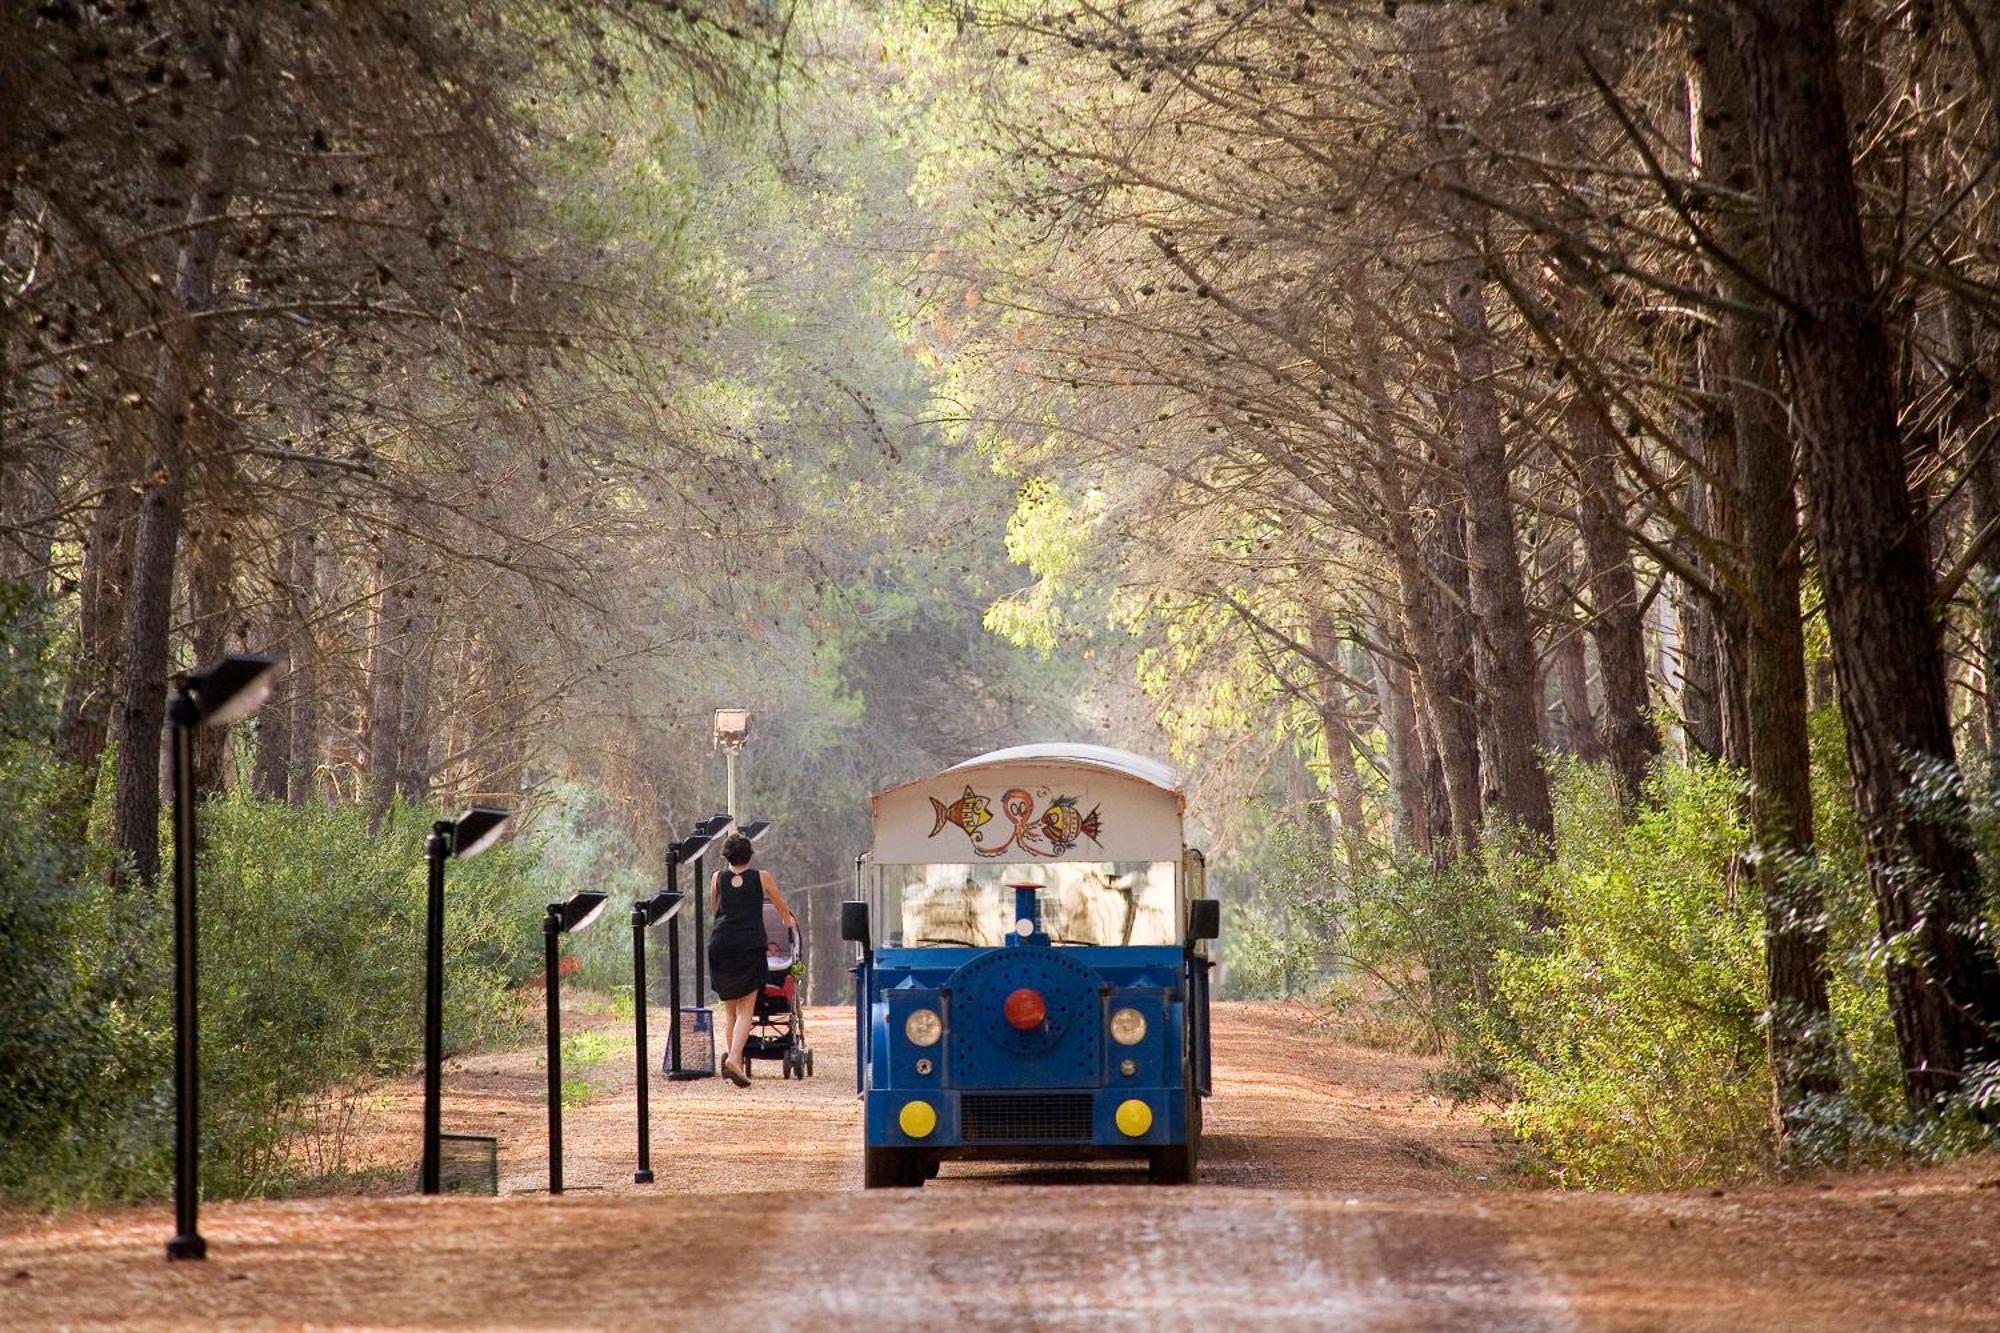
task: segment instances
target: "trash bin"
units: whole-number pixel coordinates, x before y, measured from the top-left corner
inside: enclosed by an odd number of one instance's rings
[[[442,1193],[497,1195],[497,1140],[494,1136],[445,1133],[440,1135],[439,1184]]]

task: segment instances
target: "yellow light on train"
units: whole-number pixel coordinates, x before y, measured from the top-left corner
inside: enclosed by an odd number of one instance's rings
[[[1147,1023],[1143,1014],[1134,1008],[1126,1007],[1117,1010],[1111,1015],[1110,1030],[1113,1040],[1122,1045],[1134,1045],[1144,1039],[1147,1031]]]
[[[913,1044],[919,1047],[931,1047],[941,1039],[943,1029],[941,1018],[936,1011],[926,1008],[913,1010],[906,1019],[905,1036]]]
[[[898,1125],[905,1136],[918,1139],[927,1137],[936,1129],[937,1117],[935,1110],[927,1101],[913,1100],[904,1104],[898,1115]]]
[[[1143,1101],[1135,1098],[1122,1101],[1115,1112],[1115,1122],[1119,1130],[1130,1138],[1144,1136],[1151,1128],[1153,1117],[1150,1107]]]

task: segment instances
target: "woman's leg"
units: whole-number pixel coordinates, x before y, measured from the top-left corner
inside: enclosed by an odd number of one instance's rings
[[[731,1003],[730,1048],[732,1062],[740,1069],[744,1069],[744,1053],[754,1024],[755,992]]]
[[[721,1029],[719,1034],[722,1045],[724,1063],[734,1064],[736,1060],[735,1035],[737,1024],[738,1000],[732,999],[722,1001]]]

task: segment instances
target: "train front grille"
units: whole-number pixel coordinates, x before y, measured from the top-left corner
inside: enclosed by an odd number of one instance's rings
[[[964,1142],[1064,1142],[1087,1141],[1092,1137],[1093,1097],[1088,1092],[1011,1094],[965,1093],[959,1099],[960,1136]]]

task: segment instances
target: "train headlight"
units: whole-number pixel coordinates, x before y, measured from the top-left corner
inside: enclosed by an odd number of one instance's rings
[[[1128,1046],[1138,1044],[1147,1034],[1147,1023],[1144,1015],[1134,1008],[1124,1007],[1115,1010],[1110,1019],[1110,1032],[1113,1040],[1119,1044]]]
[[[904,1030],[906,1038],[914,1045],[921,1047],[929,1047],[938,1043],[942,1036],[943,1026],[939,1015],[934,1009],[920,1008],[911,1012],[906,1019]]]

